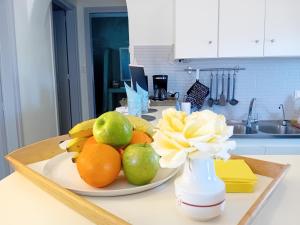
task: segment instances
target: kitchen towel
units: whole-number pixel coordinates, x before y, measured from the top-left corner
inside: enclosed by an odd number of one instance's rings
[[[136,83],[137,93],[141,96],[142,100],[142,111],[143,113],[147,113],[148,112],[148,108],[149,100],[148,92],[141,87],[140,86],[138,83]]]
[[[192,111],[199,111],[202,107],[204,103],[206,97],[208,96],[209,92],[209,88],[197,80],[190,88],[187,92],[187,96],[185,100],[185,101],[190,102],[191,102],[191,105]]]
[[[136,116],[141,117],[142,107],[142,96],[140,95],[124,82],[124,85],[126,90],[127,98],[128,110],[128,114]]]

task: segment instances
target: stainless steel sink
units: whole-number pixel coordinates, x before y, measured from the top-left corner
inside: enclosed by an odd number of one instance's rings
[[[251,128],[247,128],[246,126],[246,122],[228,122],[228,125],[234,126],[233,137],[236,138],[300,138],[300,129],[296,128],[292,126],[291,125],[289,121],[287,121],[286,126],[282,126],[282,121],[276,120],[264,120],[253,123],[252,122]]]
[[[282,126],[282,121],[259,121],[258,123],[258,127],[259,131],[264,133],[271,134],[292,134],[290,135],[296,134],[300,134],[300,129],[293,127],[288,121],[285,126],[283,124]]]
[[[235,123],[237,124],[233,124],[234,128],[234,129],[233,133],[236,134],[256,134],[257,132],[257,131],[253,126],[251,129],[247,129],[246,125],[242,123]]]

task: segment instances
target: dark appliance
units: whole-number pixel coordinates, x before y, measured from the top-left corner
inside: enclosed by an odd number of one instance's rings
[[[167,100],[167,89],[168,75],[153,75],[153,81],[154,95],[153,99],[156,100],[162,101]]]
[[[130,73],[133,86],[133,88],[136,92],[137,91],[136,87],[136,83],[138,83],[139,86],[146,91],[148,91],[148,80],[147,76],[145,76],[144,68],[143,66],[133,65],[129,65]]]

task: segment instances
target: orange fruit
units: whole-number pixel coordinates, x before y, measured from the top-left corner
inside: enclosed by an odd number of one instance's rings
[[[143,132],[138,130],[134,130],[133,133],[132,138],[130,144],[148,144],[152,143],[152,138],[147,135],[147,134]]]
[[[124,149],[120,148],[119,147],[118,151],[121,157],[122,160],[122,158],[124,153]]]
[[[94,136],[90,136],[92,137],[89,137],[87,141],[86,140],[85,145],[96,144],[97,144],[96,140],[95,140]]]
[[[84,146],[79,156],[76,161],[77,169],[81,178],[88,184],[94,187],[104,187],[112,183],[117,177],[121,169],[121,159],[120,155],[117,150],[110,146],[105,144],[95,144],[91,141],[84,145]]]

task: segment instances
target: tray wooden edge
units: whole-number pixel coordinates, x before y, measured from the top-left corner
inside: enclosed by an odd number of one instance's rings
[[[267,161],[252,158],[236,155],[232,155],[232,157],[230,158],[237,159],[242,159],[246,161],[246,162],[254,173],[265,176],[270,177],[273,179],[271,182],[251,206],[244,215],[239,222],[238,225],[243,225],[250,224],[257,214],[259,210],[263,207],[264,203],[268,200],[273,192],[281,181],[282,181],[286,174],[290,166],[290,164],[283,164]]]
[[[26,166],[26,165],[48,159],[65,151],[59,149],[58,144],[62,141],[67,140],[69,137],[65,135],[52,138],[26,146],[16,150],[5,157],[15,169],[42,189],[63,203],[91,221],[96,224],[104,225],[129,224],[128,222],[84,199],[78,195],[64,188],[43,176]],[[239,222],[238,225],[242,225],[249,224],[255,217],[258,212],[284,177],[290,165],[288,164],[283,164],[256,159],[238,155],[232,155],[231,159],[244,159],[254,173],[265,176],[271,177],[273,180],[255,202],[251,206]]]
[[[56,149],[57,148],[51,149],[52,143],[50,146],[51,151],[41,153],[41,148],[39,152],[40,160],[38,160],[38,157],[31,157],[31,155],[26,155],[30,153],[35,153],[36,151],[45,141],[43,141],[20,149],[13,152],[9,154],[5,157],[8,161],[15,169],[17,171],[27,178],[32,182],[45,191],[64,204],[83,216],[88,219],[92,222],[96,224],[103,225],[128,225],[128,222],[105,210],[88,201],[84,199],[78,195],[64,188],[52,181],[36,172],[30,168],[25,165],[31,163],[48,159],[56,155],[61,153],[61,151]],[[51,142],[55,142],[56,146],[62,140],[66,140],[67,136],[61,136],[50,139]],[[23,158],[22,156],[27,156]]]

